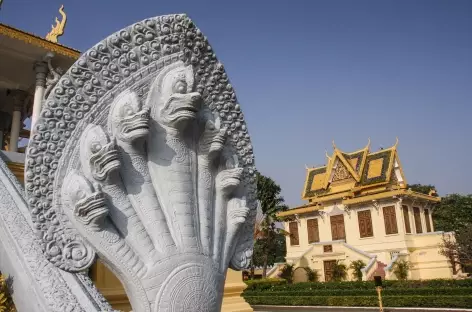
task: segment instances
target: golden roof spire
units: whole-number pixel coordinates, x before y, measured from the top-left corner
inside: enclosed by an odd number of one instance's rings
[[[333,149],[336,150],[337,148],[335,144],[335,142],[333,139],[332,143]]]
[[[52,27],[51,31],[46,35],[46,40],[56,43],[58,42],[58,37],[63,35],[65,26],[66,25],[67,17],[63,9],[64,9],[64,5],[61,5],[59,12],[60,13],[62,17],[62,21],[59,21],[57,17],[56,16],[55,22],[56,20],[56,26],[52,25],[51,27]]]
[[[397,136],[396,138],[396,142],[394,146],[396,148],[398,146],[399,140]]]

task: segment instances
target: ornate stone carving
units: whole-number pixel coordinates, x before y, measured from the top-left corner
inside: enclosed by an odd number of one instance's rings
[[[90,279],[84,274],[72,274],[59,270],[46,259],[36,236],[28,221],[27,208],[23,197],[24,192],[21,186],[0,157],[0,242],[0,251],[3,255],[0,259],[0,268],[3,273],[13,277],[13,299],[18,311],[39,311],[43,312],[50,311],[58,312],[67,311],[81,312],[86,311],[114,311],[93,285]]]
[[[44,95],[45,98],[47,98],[49,94],[54,87],[56,85],[60,78],[63,74],[63,70],[59,67],[58,66],[55,70],[52,65],[51,61],[51,57],[47,59],[47,64],[49,71],[49,77],[46,77],[46,83],[45,81],[46,89]]]
[[[85,53],[59,81],[46,101],[28,148],[25,183],[31,215],[49,261],[68,272],[78,272],[88,269],[97,253],[124,284],[134,311],[219,311],[227,267],[239,270],[248,265],[252,255],[253,228],[256,212],[255,173],[252,149],[243,115],[222,64],[218,62],[206,39],[186,15],[169,15],[145,20],[115,33]]]
[[[351,177],[351,175],[346,167],[342,162],[338,160],[336,166],[336,167],[334,170],[332,181],[333,182],[339,181],[347,179]]]

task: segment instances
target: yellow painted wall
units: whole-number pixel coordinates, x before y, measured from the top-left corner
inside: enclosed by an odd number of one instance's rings
[[[410,272],[410,279],[452,278],[452,268],[447,258],[439,254],[439,248],[442,238],[442,233],[426,233],[426,225],[424,209],[420,204],[407,201],[401,202],[393,198],[379,203],[377,207],[369,203],[350,208],[349,212],[345,210],[343,205],[338,205],[334,211],[343,210],[346,236],[346,244],[369,254],[376,255],[378,260],[387,265],[392,261],[391,252],[408,253],[406,259],[412,263],[413,267]],[[290,246],[290,237],[286,237],[287,247],[287,262],[294,263],[297,267],[306,266],[318,270],[323,281],[324,277],[323,261],[341,259],[348,265],[355,260],[363,260],[366,264],[370,259],[361,253],[352,250],[339,243],[333,243],[333,253],[323,253],[322,244],[308,244],[307,220],[311,218],[317,218],[321,243],[332,242],[330,220],[330,214],[335,206],[328,206],[322,209],[326,214],[322,217],[316,213],[298,216],[299,246]],[[358,211],[369,209],[371,213],[373,232],[373,237],[361,238],[358,223]],[[383,210],[385,206],[395,206],[398,233],[386,235]],[[413,210],[413,206],[420,208],[423,234],[416,234]],[[403,214],[402,205],[408,206],[411,231],[411,234],[406,233]],[[432,231],[434,231],[431,215],[431,209],[429,214]],[[285,230],[289,231],[288,222],[285,222]]]

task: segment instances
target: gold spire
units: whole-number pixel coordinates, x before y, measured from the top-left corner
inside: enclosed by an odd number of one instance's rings
[[[63,35],[64,34],[64,30],[66,23],[67,19],[66,15],[64,11],[64,7],[62,4],[58,12],[62,15],[62,22],[61,20],[60,22],[56,16],[55,22],[56,20],[56,26],[52,25],[52,29],[51,30],[46,36],[46,40],[56,43],[58,42],[58,37]]]
[[[398,137],[396,137],[396,142],[394,146],[396,148],[397,147],[399,142]]]

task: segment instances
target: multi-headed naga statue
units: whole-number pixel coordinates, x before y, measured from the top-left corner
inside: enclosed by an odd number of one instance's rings
[[[48,259],[63,270],[79,272],[89,269],[97,254],[122,282],[135,312],[150,311],[220,311],[225,275],[228,267],[239,270],[247,266],[252,254],[252,237],[256,209],[254,159],[248,133],[241,110],[223,67],[204,36],[185,15],[173,15],[148,19],[117,32],[83,54],[55,86],[45,104],[28,147],[25,182],[32,219]]]

